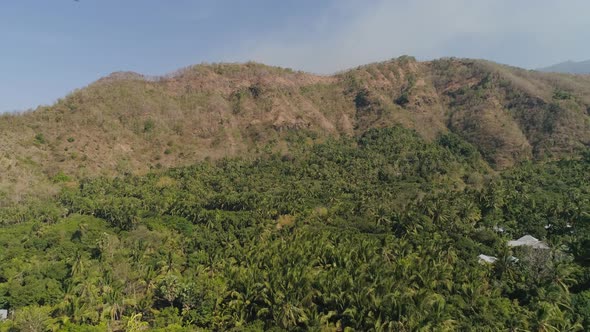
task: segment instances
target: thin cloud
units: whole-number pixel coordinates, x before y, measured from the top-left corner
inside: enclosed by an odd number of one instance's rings
[[[560,2],[546,0],[530,1],[486,0],[482,1],[458,0],[387,1],[382,0],[373,2],[346,1],[341,10],[325,14],[311,22],[291,22],[275,32],[256,39],[244,41],[238,53],[227,57],[236,60],[247,59],[320,73],[330,73],[361,64],[390,58],[405,54],[413,55],[423,59],[451,56],[485,58],[505,63],[532,68],[573,57],[590,58],[590,47],[585,41],[590,28],[586,15],[590,10],[590,2],[579,0]]]

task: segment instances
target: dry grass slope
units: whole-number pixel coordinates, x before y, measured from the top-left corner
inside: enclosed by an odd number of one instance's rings
[[[183,165],[206,158],[255,154],[268,143],[276,149],[288,149],[287,136],[298,132],[318,141],[329,136],[356,135],[370,128],[399,124],[414,129],[425,138],[433,139],[440,133],[453,131],[478,147],[489,163],[496,168],[505,168],[525,159],[563,157],[590,144],[590,76],[539,73],[500,65],[482,60],[444,59],[419,63],[409,56],[364,66],[331,76],[321,76],[253,63],[200,65],[186,68],[165,77],[152,78],[133,73],[115,73],[69,95],[50,106],[20,115],[5,115],[0,118],[0,167],[4,170],[0,176],[0,204],[53,193],[58,184],[74,181],[81,176],[110,175]]]

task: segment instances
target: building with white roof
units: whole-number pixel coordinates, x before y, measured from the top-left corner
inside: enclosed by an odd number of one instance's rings
[[[508,242],[508,246],[511,247],[527,246],[536,249],[549,249],[549,246],[547,245],[543,242],[537,239],[530,235],[526,235],[516,240],[513,240]]]
[[[481,263],[486,263],[491,264],[495,263],[498,259],[496,257],[492,256],[484,255],[485,254],[481,254],[478,256],[480,264]]]

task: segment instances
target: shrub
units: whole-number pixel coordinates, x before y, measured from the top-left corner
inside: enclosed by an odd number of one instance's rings
[[[53,182],[58,183],[67,182],[71,180],[71,178],[62,171],[61,171],[53,177]]]
[[[35,141],[40,144],[45,144],[47,142],[43,134],[41,133],[39,133],[35,135]]]
[[[369,97],[369,93],[368,90],[364,89],[357,93],[355,97],[354,102],[357,108],[364,108],[370,106],[371,104]]]
[[[565,100],[570,99],[572,98],[572,94],[566,91],[559,89],[558,89],[554,91],[553,98],[557,100]]]
[[[148,119],[144,122],[144,126],[143,130],[145,134],[146,133],[152,132],[155,127],[155,123],[154,120],[150,119]]]
[[[394,101],[396,104],[403,107],[409,103],[409,96],[407,91],[405,91],[397,98]]]

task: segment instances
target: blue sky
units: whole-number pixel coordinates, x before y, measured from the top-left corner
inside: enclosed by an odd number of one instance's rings
[[[255,61],[325,74],[362,64],[408,54],[424,59],[451,56],[483,58],[528,68],[534,68],[570,59],[577,60],[590,59],[590,21],[586,18],[590,10],[590,1],[512,0],[272,0],[79,0],[1,0],[0,5],[0,111],[21,110],[51,103],[70,92],[114,71],[129,70],[151,75],[163,74],[188,65],[204,62],[237,61]]]

